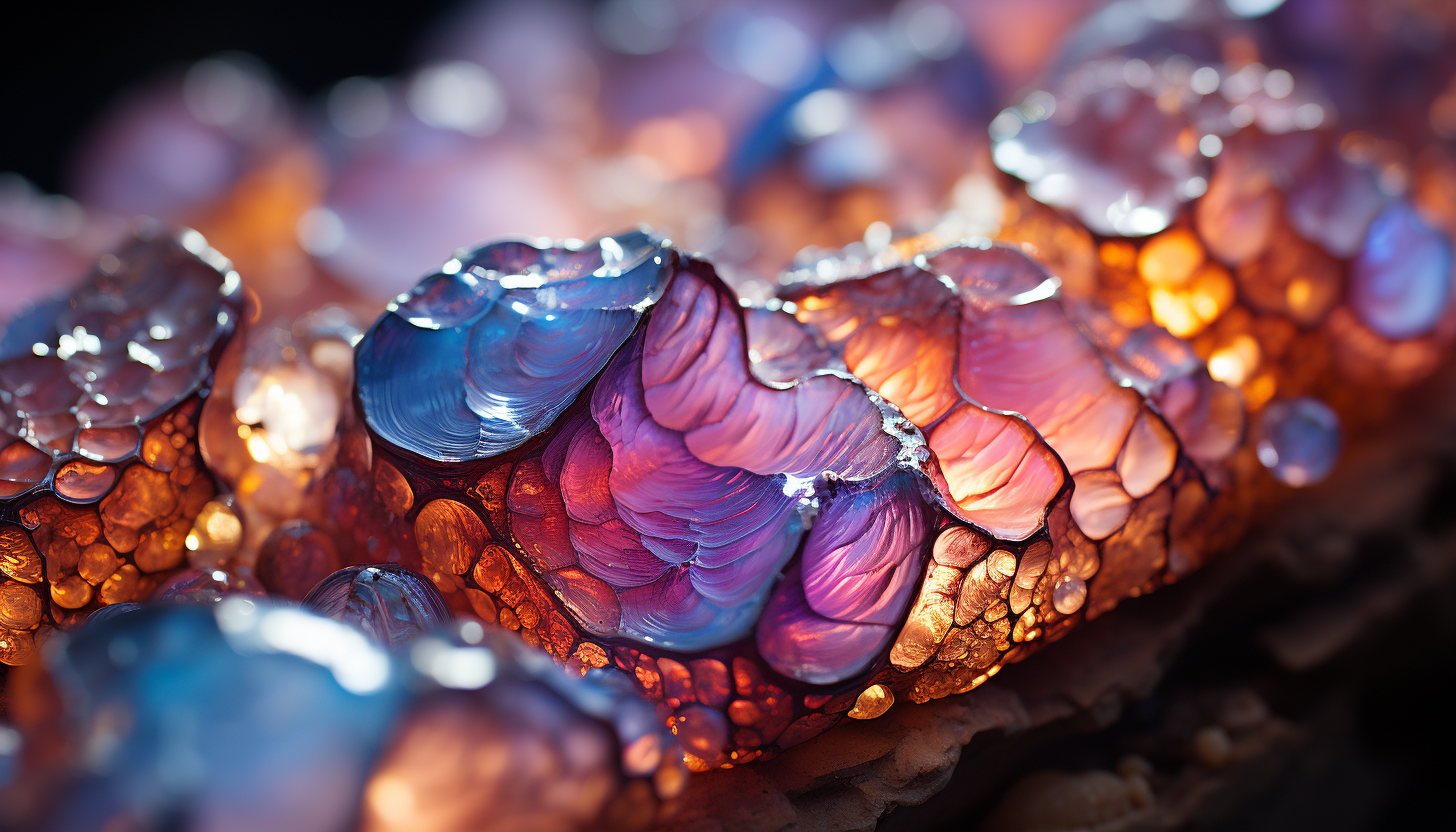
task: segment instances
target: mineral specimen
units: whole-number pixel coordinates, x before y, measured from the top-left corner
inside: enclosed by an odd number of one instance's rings
[[[69,298],[43,304],[7,324],[0,350],[0,396],[5,446],[0,452],[0,540],[5,578],[0,598],[6,613],[0,638],[0,660],[17,665],[28,657],[36,633],[75,622],[103,605],[145,599],[166,576],[186,562],[186,543],[195,519],[216,493],[196,441],[201,392],[210,384],[217,355],[239,321],[243,304],[239,276],[195,231],[171,236],[145,226],[130,247],[103,257],[92,276]]]

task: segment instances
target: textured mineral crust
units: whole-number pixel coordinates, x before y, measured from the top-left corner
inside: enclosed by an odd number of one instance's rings
[[[973,828],[1016,830],[1181,828],[1196,819],[1236,818],[1249,800],[1280,806],[1265,790],[1286,777],[1307,794],[1323,794],[1308,780],[1346,775],[1314,761],[1335,741],[1311,742],[1325,730],[1349,743],[1348,708],[1338,696],[1376,671],[1363,657],[1342,677],[1314,715],[1287,718],[1271,713],[1256,695],[1234,691],[1245,663],[1271,660],[1290,678],[1319,667],[1373,634],[1393,635],[1383,623],[1456,576],[1456,539],[1449,502],[1456,461],[1456,374],[1451,368],[1400,399],[1397,418],[1366,437],[1328,482],[1301,492],[1226,556],[1186,581],[1119,607],[969,693],[923,704],[898,704],[874,721],[849,721],[767,763],[700,775],[663,819],[662,828],[695,832]],[[1038,774],[1037,756],[1066,762],[1046,749],[1086,746],[1085,737],[1113,737],[1120,719],[1155,690],[1188,641],[1225,640],[1212,628],[1236,629],[1245,658],[1198,672],[1207,717],[1183,727],[1182,745],[1154,768],[1138,754],[1090,772],[1082,765]],[[1359,828],[1378,798],[1396,787],[1380,780],[1380,789],[1351,782],[1356,819],[1330,819],[1338,828]],[[1337,747],[1351,773],[1369,765]],[[894,813],[937,796],[935,804]],[[1277,587],[1282,594],[1270,600],[1262,587]],[[1360,655],[1381,652],[1378,641]],[[1167,750],[1162,736],[1151,748]]]

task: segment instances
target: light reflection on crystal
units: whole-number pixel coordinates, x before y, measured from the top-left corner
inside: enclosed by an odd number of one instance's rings
[[[1300,398],[1287,401],[1277,401],[1269,405],[1260,419],[1260,434],[1257,445],[1258,459],[1282,482],[1295,488],[1319,483],[1328,476],[1338,461],[1343,440],[1339,417],[1324,403],[1312,398]]]
[[[656,238],[637,233],[601,240],[587,247],[539,249],[524,243],[499,243],[468,254],[459,273],[431,277],[377,323],[358,346],[359,391],[370,426],[399,446],[436,459],[459,460],[485,457],[519,446],[562,412],[631,332],[642,309],[662,291],[669,256]]]
[[[119,817],[152,825],[180,815],[207,829],[343,829],[362,811],[368,828],[417,828],[428,819],[438,829],[525,828],[522,824],[592,826],[612,800],[648,812],[683,786],[682,765],[671,737],[649,704],[632,694],[615,671],[570,679],[543,655],[471,622],[438,633],[413,635],[394,657],[350,627],[268,601],[232,596],[214,605],[115,606],[46,654],[50,679],[61,689],[66,717],[58,751],[85,756],[86,766],[72,777],[49,771],[27,772],[27,785],[67,796],[43,807],[45,825],[102,827]],[[494,768],[441,766],[464,755],[476,761],[483,749],[497,749]],[[436,794],[428,803],[397,800],[400,790]],[[564,781],[573,783],[554,803],[540,798]],[[623,789],[642,778],[651,778],[647,794]],[[470,779],[468,788],[441,774],[452,769]],[[417,742],[428,738],[426,759],[419,759]]]
[[[394,649],[420,633],[438,629],[450,620],[449,612],[435,587],[418,574],[386,564],[345,568],[324,579],[303,598],[303,606],[322,615],[351,624],[363,630],[384,646]]]
[[[51,657],[54,677],[74,697],[76,741],[96,750],[88,768],[90,779],[74,785],[85,798],[55,803],[52,824],[100,827],[116,816],[136,817],[152,824],[181,813],[207,829],[338,829],[351,816],[371,757],[382,743],[403,694],[396,677],[379,680],[377,668],[387,668],[386,659],[345,627],[320,619],[282,639],[273,616],[304,614],[246,603],[248,607],[176,607],[126,613],[95,623],[69,640]],[[123,707],[131,717],[122,725],[108,716]],[[184,735],[177,732],[178,719],[198,727]],[[178,765],[185,765],[186,777],[177,777]],[[341,638],[353,634],[359,645]]]
[[[1383,336],[1394,339],[1410,338],[1426,334],[1447,311],[1456,274],[1456,268],[1451,239],[1428,225],[1408,203],[1397,199],[1374,220],[1358,256],[1350,267],[1350,302],[1359,317]]]
[[[40,307],[7,329],[47,347],[43,356],[31,343],[16,343],[13,335],[5,339],[0,379],[11,407],[3,423],[7,432],[57,456],[74,450],[85,428],[118,428],[145,423],[193,393],[210,374],[209,349],[233,328],[225,313],[237,300],[237,285],[228,283],[229,262],[202,242],[195,253],[184,249],[181,236],[174,240],[150,232],[120,253],[110,273],[98,270],[63,310]],[[92,450],[88,456],[113,455],[107,450]]]
[[[377,608],[432,608],[506,627],[581,672],[594,667],[657,701],[697,770],[770,756],[839,720],[969,689],[1078,623],[1195,568],[1242,528],[1261,459],[1286,483],[1313,481],[1329,452],[1330,431],[1298,395],[1315,391],[1360,414],[1359,384],[1406,385],[1450,353],[1450,213],[1428,152],[1412,165],[1391,106],[1368,107],[1346,123],[1353,92],[1334,86],[1338,109],[1314,84],[1350,70],[1278,70],[1245,33],[1171,40],[1156,24],[1194,7],[1143,8],[1151,26],[1088,64],[1074,42],[1043,86],[992,122],[998,162],[1029,180],[1013,187],[954,123],[970,87],[967,38],[1008,78],[1033,70],[1052,30],[1028,12],[1001,45],[988,10],[905,3],[883,20],[791,7],[735,16],[630,2],[604,4],[594,33],[586,10],[558,7],[473,13],[488,34],[455,26],[423,71],[397,79],[349,79],[328,100],[332,192],[277,224],[337,276],[394,292],[419,268],[410,260],[509,225],[559,233],[664,215],[688,228],[674,239],[714,255],[717,272],[664,245],[661,282],[584,335],[532,269],[484,267],[465,250],[391,310],[407,351],[388,341],[359,365],[377,376],[429,376],[380,401],[361,388],[372,436],[352,419],[348,338],[330,340],[332,359],[260,332],[279,349],[245,356],[209,399],[229,420],[208,468],[238,490],[237,503],[207,502],[194,522],[169,517],[184,492],[163,482],[193,457],[187,440],[105,422],[133,377],[106,378],[101,330],[86,321],[20,344],[18,369],[55,381],[66,366],[91,398],[78,434],[61,383],[33,390],[0,457],[2,496],[55,513],[29,490],[48,485],[72,501],[103,500],[96,542],[48,538],[46,529],[91,521],[60,512],[39,532],[0,537],[14,616],[0,622],[0,659],[19,661],[90,608],[155,593],[218,600],[237,555],[246,560],[272,525],[296,516],[258,552],[259,574],[276,594],[299,597],[342,562],[396,559],[424,570]],[[368,826],[484,825],[522,789],[471,791],[454,761],[522,726],[492,724],[477,702],[439,698],[418,712],[390,767],[364,790]],[[500,669],[459,632],[409,652],[410,667],[453,695],[486,684]],[[673,754],[649,706],[636,703],[620,748],[571,735],[639,775]],[[157,321],[125,349],[126,373],[159,372],[198,335]],[[225,128],[253,94],[209,99],[216,61],[198,67],[183,105],[202,124]],[[600,766],[553,771],[581,797],[559,807],[584,819],[603,791]],[[787,287],[745,273],[809,243]],[[517,757],[556,760],[539,724],[524,719]],[[348,567],[319,586],[358,602],[357,576],[395,566]],[[685,47],[721,23],[714,65]],[[546,724],[576,724],[569,711],[511,703]],[[1196,13],[1258,15],[1267,9],[1225,3]],[[536,242],[492,249],[549,260]],[[157,388],[191,392],[193,379],[178,375]],[[1088,129],[1118,110],[1129,122]],[[824,252],[864,234],[843,256]],[[1264,416],[1246,438],[1246,412]]]

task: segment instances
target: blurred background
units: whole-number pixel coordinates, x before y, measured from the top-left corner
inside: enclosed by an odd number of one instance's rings
[[[756,2],[752,0],[633,0],[321,5],[271,2],[206,10],[179,2],[81,12],[58,5],[32,7],[0,60],[7,79],[7,129],[0,132],[3,261],[10,308],[29,299],[26,287],[88,262],[127,219],[139,213],[194,226],[234,259],[266,305],[291,315],[327,300],[357,299],[364,317],[462,246],[505,233],[585,238],[646,221],[681,245],[712,256],[746,296],[803,252],[899,233],[986,234],[1000,222],[1006,180],[993,165],[986,128],[996,114],[1075,62],[1107,53],[1174,49],[1231,65],[1296,66],[1344,125],[1422,144],[1456,135],[1456,91],[1449,90],[1452,6],[1439,0],[904,0]]]

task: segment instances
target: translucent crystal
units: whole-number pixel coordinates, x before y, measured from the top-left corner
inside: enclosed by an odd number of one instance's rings
[[[354,815],[370,762],[386,738],[405,692],[386,655],[351,628],[295,610],[249,600],[231,600],[215,606],[173,605],[121,613],[91,624],[50,653],[51,671],[70,706],[77,742],[96,751],[87,757],[87,780],[77,782],[69,798],[52,803],[54,828],[101,828],[121,817],[148,826],[166,825],[168,818],[186,817],[193,828],[223,832],[265,829],[310,831],[343,828]],[[119,724],[113,715],[122,712],[129,716]]]
[[[1260,418],[1257,452],[1260,461],[1276,478],[1288,485],[1299,487],[1315,484],[1326,478],[1338,462],[1342,441],[1342,433],[1339,418],[1331,408],[1315,399],[1305,397],[1271,403]]]
[[[546,654],[473,622],[403,640],[393,654],[354,628],[290,606],[234,595],[214,605],[116,605],[74,633],[58,635],[45,660],[64,712],[64,735],[45,738],[86,750],[84,762],[36,769],[27,785],[58,796],[30,828],[105,828],[120,822],[154,829],[185,817],[188,828],[224,832],[235,830],[442,829],[597,828],[608,804],[650,815],[660,797],[674,796],[684,781],[681,753],[653,705],[643,700],[620,670],[596,671],[584,679],[564,673]],[[651,779],[649,789],[624,789],[633,779]]]
[[[639,233],[601,239],[593,247],[541,249],[517,242],[487,246],[427,280],[386,315],[361,345],[361,397],[370,426],[384,439],[435,458],[496,455],[538,436],[545,438],[503,470],[504,518],[487,523],[469,503],[449,496],[431,500],[416,515],[413,528],[427,568],[465,576],[484,550],[503,568],[490,528],[507,528],[516,548],[586,632],[689,651],[725,644],[749,634],[779,572],[798,549],[813,511],[874,488],[907,459],[907,438],[888,429],[897,416],[848,379],[802,364],[794,382],[765,383],[756,373],[748,316],[709,266],[669,251],[649,235]],[[774,357],[809,337],[790,316],[758,309],[758,342]],[[458,376],[454,382],[426,382],[402,352],[380,353],[392,332],[430,352],[420,359]],[[899,569],[914,558],[920,525],[875,569]],[[436,394],[457,397],[458,421],[425,413],[419,402]],[[901,581],[871,589],[873,604],[904,605]],[[918,520],[918,493],[902,486],[897,497]],[[504,580],[474,577],[481,589],[500,593]],[[442,339],[456,339],[457,351],[441,351]],[[817,498],[816,489],[831,482],[836,490]],[[563,412],[579,396],[586,406]]]
[[[599,371],[635,328],[642,309],[653,301],[664,286],[669,255],[658,238],[639,232],[599,240],[587,246],[538,248],[525,243],[498,243],[465,254],[396,302],[358,345],[358,389],[368,424],[395,445],[446,462],[481,458],[516,448],[553,421]]]
[[[200,388],[211,374],[210,351],[236,325],[241,283],[229,264],[194,231],[184,231],[173,237],[145,228],[140,239],[116,254],[103,256],[93,276],[60,305],[44,304],[8,324],[0,346],[0,391],[7,403],[2,425],[6,431],[55,456],[77,451],[93,460],[110,460],[136,450],[137,433],[130,426],[142,424],[167,411]],[[96,489],[76,483],[80,500]]]
[[[1018,108],[1005,110],[992,124],[995,162],[1000,168],[1026,181],[1028,193],[1040,202],[1073,211],[1093,232],[1138,237],[1166,229],[1185,201],[1202,193],[1206,186],[1207,164],[1194,148],[1179,142],[1181,134],[1191,129],[1188,115],[1160,107],[1159,89],[1135,87],[1124,79],[1118,59],[1110,72],[1098,72],[1102,65],[1095,64],[1082,68],[1083,86],[1069,85],[1075,92],[1059,95],[1037,90]],[[1177,97],[1179,90],[1174,86],[1168,93]]]
[[[1454,266],[1452,241],[1443,233],[1430,227],[1408,202],[1396,199],[1374,220],[1350,272],[1350,303],[1361,320],[1388,339],[1405,339],[1428,333],[1447,311],[1451,296]]]
[[[187,602],[210,604],[218,602],[228,596],[239,593],[262,596],[263,592],[261,584],[244,567],[243,574],[216,568],[204,568],[192,567],[179,572],[158,587],[153,594],[153,598],[158,601]]]
[[[681,753],[652,706],[640,698],[620,670],[598,671],[583,679],[565,676],[545,654],[525,647],[507,632],[468,623],[412,641],[405,656],[412,671],[429,686],[408,711],[363,793],[362,830],[437,830],[453,832],[484,830],[597,828],[608,802],[636,803],[632,811],[651,811],[656,806],[653,791],[620,793],[626,778],[652,777],[656,783],[681,782]]]
[[[423,576],[394,565],[347,566],[325,578],[304,597],[303,606],[321,615],[351,624],[366,632],[382,645],[395,648],[416,635],[441,627],[451,620],[450,612],[436,587]]]

